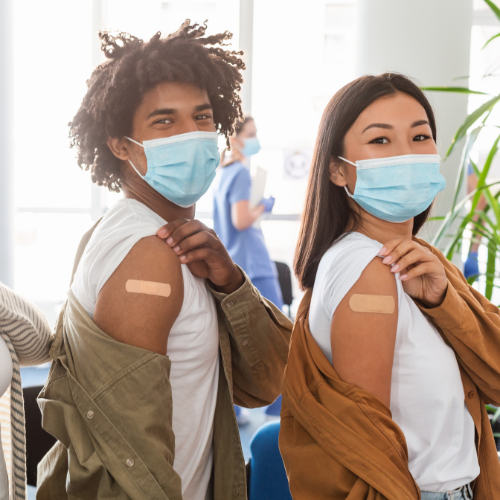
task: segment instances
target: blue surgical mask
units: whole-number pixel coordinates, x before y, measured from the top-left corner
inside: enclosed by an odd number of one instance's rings
[[[218,150],[218,133],[198,131],[152,140],[144,141],[142,144],[126,136],[126,138],[144,148],[147,161],[147,174],[143,177],[129,159],[129,161],[136,172],[154,189],[167,199],[179,206],[185,208],[192,206],[205,194],[215,177],[220,158]]]
[[[440,156],[436,154],[415,154],[383,158],[372,159],[358,161],[354,163],[344,158],[340,158],[356,167],[357,179],[354,194],[351,195],[345,186],[347,194],[369,213],[380,219],[391,222],[404,222],[420,214],[430,206],[437,194],[445,188],[446,181],[439,172],[440,164]]]
[[[242,154],[246,157],[248,157],[257,154],[260,150],[261,148],[259,140],[257,137],[254,137],[250,138],[244,139],[244,147],[242,150]]]

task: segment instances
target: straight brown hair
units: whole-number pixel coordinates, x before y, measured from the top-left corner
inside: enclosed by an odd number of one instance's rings
[[[347,195],[344,189],[332,183],[329,178],[329,165],[332,156],[336,157],[344,155],[344,137],[363,110],[375,101],[383,97],[394,95],[400,92],[406,93],[418,101],[426,112],[434,140],[436,141],[436,126],[434,114],[431,105],[420,88],[407,77],[396,73],[387,73],[377,76],[364,76],[351,82],[338,91],[329,102],[322,116],[313,156],[299,236],[294,256],[294,270],[302,289],[313,288],[318,267],[322,257],[335,241],[344,234],[350,222],[355,226],[360,222],[356,213],[349,205]],[[430,207],[414,218],[413,234],[416,235],[426,221],[431,209]]]

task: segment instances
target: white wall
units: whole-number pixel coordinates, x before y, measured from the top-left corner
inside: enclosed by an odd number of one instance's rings
[[[469,74],[471,32],[473,15],[472,0],[421,0],[417,2],[410,0],[358,0],[357,24],[356,75],[377,74],[387,71],[397,71],[412,77],[422,86],[467,86],[468,80],[454,80]],[[467,115],[467,95],[432,93],[427,94],[435,110],[437,120],[439,152],[443,158],[456,131]],[[448,183],[444,192],[438,199],[436,207],[436,215],[444,215],[450,208],[455,187],[457,169],[459,164],[460,146],[442,166],[441,171]]]
[[[12,5],[11,0],[0,0],[0,150],[1,154],[0,165],[0,282],[12,287],[14,286],[14,277],[13,268],[14,264],[13,221],[14,214],[12,181],[13,177],[13,163],[12,144],[13,140],[12,77],[13,66],[12,61]]]

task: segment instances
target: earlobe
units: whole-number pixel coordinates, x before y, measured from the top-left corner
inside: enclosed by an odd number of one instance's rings
[[[330,160],[329,169],[329,178],[332,183],[338,186],[343,187],[347,185],[347,182],[344,175],[342,166],[338,159],[332,156]]]
[[[124,138],[108,137],[107,144],[109,148],[114,155],[121,160],[127,161],[130,157],[130,155],[125,142]]]

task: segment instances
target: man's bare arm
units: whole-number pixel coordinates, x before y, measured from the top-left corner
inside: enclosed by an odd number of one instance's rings
[[[132,249],[100,291],[97,300],[94,316],[95,324],[113,338],[121,342],[146,349],[164,355],[167,351],[167,342],[171,327],[180,313],[184,296],[182,273],[178,257],[171,248],[156,236],[141,239]],[[152,294],[132,293],[126,290],[126,283],[130,280],[146,281],[170,285],[171,292],[168,297]]]

